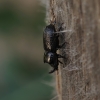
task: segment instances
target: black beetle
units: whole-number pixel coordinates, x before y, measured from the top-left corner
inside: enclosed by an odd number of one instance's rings
[[[57,54],[56,51],[63,46],[66,42],[64,43],[60,46],[59,43],[59,41],[58,37],[59,39],[59,34],[57,33],[54,25],[52,24],[49,25],[45,27],[47,28],[44,29],[43,38],[43,43],[45,52],[44,55],[44,63],[47,63],[51,65],[54,69],[48,73],[52,73],[56,70],[58,70],[58,65],[60,63],[58,62],[63,63],[59,61],[58,58],[65,58],[63,57],[62,56]]]
[[[51,65],[52,68],[53,66],[53,70],[52,70],[48,73],[52,73],[57,70],[58,70],[58,65],[59,63],[64,64],[62,62],[57,59],[60,58],[64,58],[64,57],[56,53],[49,52],[45,52],[44,55],[44,63],[47,63]]]

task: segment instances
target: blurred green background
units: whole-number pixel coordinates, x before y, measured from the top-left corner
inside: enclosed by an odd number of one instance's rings
[[[42,41],[43,28],[45,27],[45,13],[46,11],[45,6],[42,5],[40,1],[36,0],[0,0],[0,100],[50,100],[54,95],[53,93],[54,89],[52,85],[53,83],[53,75],[49,75],[48,72],[49,65],[43,63],[43,53],[44,53]]]

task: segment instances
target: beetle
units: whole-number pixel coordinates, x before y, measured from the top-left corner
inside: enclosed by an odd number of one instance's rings
[[[62,62],[57,59],[60,58],[66,58],[56,53],[51,52],[47,52],[47,50],[44,54],[44,63],[47,63],[51,65],[52,68],[53,66],[53,70],[52,70],[48,73],[52,73],[57,70],[58,70],[58,67],[59,63],[64,64]]]
[[[44,55],[44,63],[47,63],[51,65],[51,67],[55,68],[51,71],[48,73],[52,73],[56,70],[58,70],[58,64],[61,63],[63,63],[59,61],[58,58],[64,58],[64,57],[58,54],[57,55],[57,50],[64,46],[66,42],[61,45],[59,45],[59,35],[56,31],[55,26],[52,24],[48,24],[50,25],[46,26],[45,30],[44,28],[43,37],[43,43],[45,52]]]

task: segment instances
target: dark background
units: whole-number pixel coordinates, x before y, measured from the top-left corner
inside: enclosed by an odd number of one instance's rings
[[[46,24],[45,23],[45,6],[41,4],[41,2],[37,0],[0,0],[0,100],[49,100],[53,97],[53,93],[54,89],[53,86],[54,82],[52,81],[53,79],[53,75],[49,75],[48,72],[49,65],[43,63],[43,53],[44,53],[42,41],[43,28],[44,28]]]

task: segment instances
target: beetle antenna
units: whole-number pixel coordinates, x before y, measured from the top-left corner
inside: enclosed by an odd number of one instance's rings
[[[49,74],[53,73],[56,69],[57,70],[59,69],[55,68],[49,72]]]

